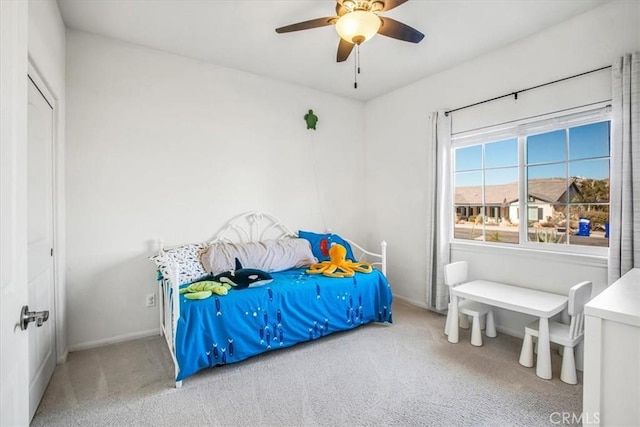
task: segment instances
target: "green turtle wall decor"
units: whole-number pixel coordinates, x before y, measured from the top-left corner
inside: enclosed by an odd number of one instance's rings
[[[307,129],[311,129],[316,130],[316,125],[318,121],[318,117],[314,114],[312,109],[309,109],[307,114],[305,114],[304,119],[306,121],[307,125]]]

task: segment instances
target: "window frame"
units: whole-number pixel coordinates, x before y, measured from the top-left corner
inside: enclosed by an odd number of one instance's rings
[[[528,227],[521,225],[527,223],[526,182],[527,173],[526,154],[525,150],[527,136],[535,135],[600,122],[612,120],[611,107],[610,102],[601,102],[582,107],[570,109],[487,127],[452,134],[450,149],[450,189],[452,212],[456,213],[455,198],[455,153],[456,149],[482,144],[490,143],[508,139],[517,139],[518,151],[518,199],[519,223],[518,228],[519,240],[518,244],[494,242],[486,240],[480,241],[461,239],[455,238],[455,223],[450,229],[450,243],[457,245],[463,244],[486,247],[551,252],[549,253],[584,255],[599,257],[608,257],[609,247],[603,247],[537,242],[529,242],[527,237]],[[485,184],[484,177],[484,147],[483,151],[483,174],[482,183],[483,189]],[[487,237],[484,220],[482,225],[483,235]],[[609,159],[612,151],[611,145],[613,140],[610,135]],[[485,208],[483,191],[483,208]],[[565,162],[569,164],[568,157]]]

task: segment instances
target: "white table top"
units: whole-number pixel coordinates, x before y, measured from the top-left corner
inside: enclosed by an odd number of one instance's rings
[[[634,268],[628,272],[585,305],[585,315],[592,316],[640,327],[640,268]]]
[[[568,297],[561,295],[505,284],[483,280],[476,280],[451,288],[452,294],[494,306],[519,312],[531,315],[538,317],[549,318],[560,312],[567,307]]]

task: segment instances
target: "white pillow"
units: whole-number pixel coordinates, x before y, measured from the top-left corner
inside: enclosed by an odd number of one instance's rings
[[[168,266],[177,266],[178,270],[178,284],[189,283],[201,278],[207,274],[200,261],[200,257],[205,248],[205,244],[189,244],[164,250],[159,254],[149,258],[155,263],[164,278],[169,278]]]
[[[306,267],[317,262],[311,251],[310,243],[307,239],[292,238],[279,240],[267,240],[259,242],[233,243],[221,242],[212,244],[201,254],[200,261],[206,271],[214,275],[227,271],[235,269],[235,261],[237,257],[244,268],[252,268],[270,272],[276,272],[296,268]]]

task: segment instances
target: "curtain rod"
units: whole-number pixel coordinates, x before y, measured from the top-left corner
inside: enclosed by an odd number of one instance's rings
[[[582,76],[607,69],[611,68],[611,65],[609,65],[574,75],[566,77],[560,79],[545,83],[523,89],[489,99],[478,102],[461,107],[445,111],[445,116],[448,116],[450,113],[479,105],[490,102],[500,99],[513,96],[517,101],[518,97],[518,94],[535,89],[564,81]]]

